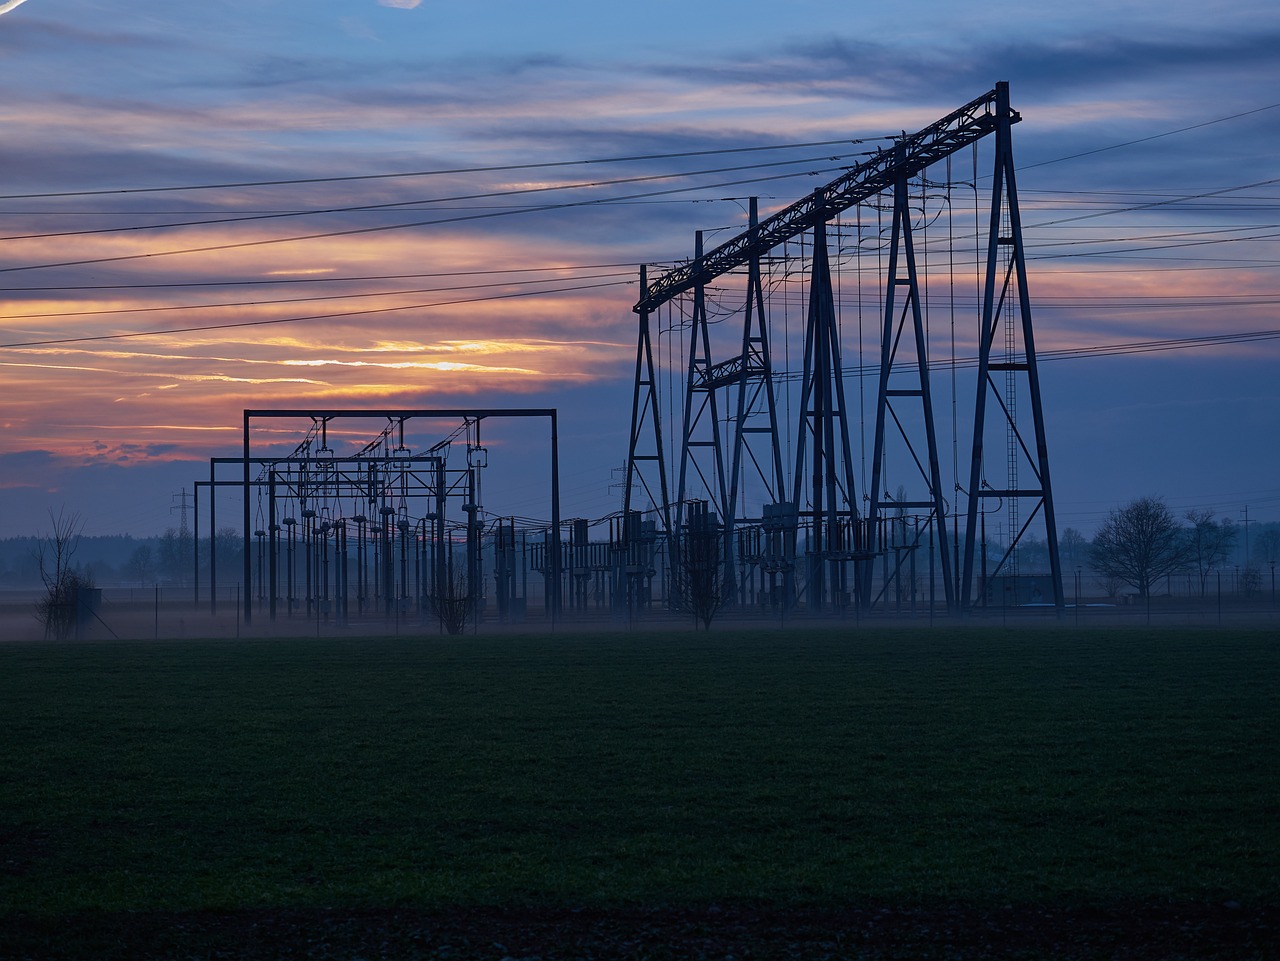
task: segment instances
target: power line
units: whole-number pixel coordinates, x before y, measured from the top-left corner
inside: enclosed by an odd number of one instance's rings
[[[122,284],[53,285],[0,288],[0,294],[28,292],[193,288],[259,285],[281,285],[323,283],[348,283],[374,281],[497,275],[519,273],[570,271],[627,267],[634,269],[633,263],[597,263],[595,264],[560,265],[429,272],[401,274],[334,277],[316,276],[262,278],[228,281],[195,281]]]
[[[0,315],[0,320],[9,320],[126,314],[163,311],[272,306],[320,301],[401,296],[405,295],[553,283],[553,278],[531,279],[451,286],[363,292],[277,299],[273,300],[193,304],[170,304],[159,306],[133,307],[72,311]],[[616,272],[583,276],[574,279],[591,280],[622,276],[631,276],[632,272]]]
[[[792,172],[718,183],[678,187],[640,193],[617,198],[602,198],[515,208],[398,224],[359,228],[260,240],[218,244],[162,251],[0,268],[0,273],[121,262],[197,253],[207,253],[304,241],[361,235],[417,227],[423,227],[482,220],[524,213],[566,210],[580,207],[605,205],[619,201],[770,181],[793,177],[799,175]],[[808,176],[815,176],[843,168],[821,168],[804,172]]]
[[[417,309],[421,310],[472,303],[510,299],[556,293],[564,293],[635,284],[636,280],[570,286],[548,290],[524,291],[437,302],[303,316],[234,322],[157,330],[94,335],[0,344],[0,350],[79,343],[129,339],[175,334],[202,332],[374,315]]]
[[[1280,329],[1273,329],[1165,339],[1036,351],[1037,360],[1043,362],[1094,358],[1212,347],[1238,343],[1262,342],[1280,339]],[[931,365],[936,368],[961,370],[979,367],[979,358],[974,356],[939,359]],[[849,380],[878,372],[881,366],[877,363],[844,368],[845,379]],[[791,370],[774,372],[777,379],[792,381],[799,379],[802,373]],[[892,364],[894,370],[914,367],[915,361],[902,361]]]
[[[1280,103],[1275,103],[1234,114],[1190,125],[1141,138],[1097,148],[1037,163],[1019,165],[1019,170],[1024,170],[1053,164],[1152,141],[1189,131],[1248,116],[1280,107]]]
[[[1031,224],[1024,225],[1024,230],[1034,229],[1108,216],[1115,213],[1134,212],[1168,206],[1187,200],[1202,199],[1279,183],[1280,177],[1252,183],[1205,191],[1193,194],[1188,194],[1161,200],[1112,208],[1108,210],[1096,211],[1071,217]]]
[[[648,175],[598,181],[557,184],[434,198],[372,204],[257,213],[239,216],[173,222],[158,224],[139,224],[4,236],[0,241],[29,240],[155,230],[197,226],[210,226],[329,214],[386,211],[457,202],[544,193],[566,190],[593,189],[601,187],[676,179],[685,179],[705,175],[843,160],[849,155],[811,157],[763,163]],[[513,212],[537,208],[538,204],[518,207],[485,208]]]
[[[369,181],[477,173],[502,172],[600,164],[648,161],[839,145],[854,145],[879,140],[888,140],[890,136],[805,142],[616,157],[437,169],[408,172],[219,183],[157,187],[123,188],[0,195],[0,200],[58,198],[63,197],[98,196],[280,186]]]

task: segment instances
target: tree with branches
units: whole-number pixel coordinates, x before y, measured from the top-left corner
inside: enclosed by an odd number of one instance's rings
[[[1190,510],[1184,515],[1191,525],[1187,535],[1189,547],[1189,565],[1197,572],[1201,598],[1206,595],[1208,578],[1213,570],[1219,567],[1226,560],[1236,540],[1236,527],[1226,520],[1220,522],[1214,521],[1214,512],[1210,510]]]
[[[448,635],[460,635],[465,631],[468,621],[473,617],[476,600],[464,567],[455,568],[451,562],[446,570],[439,572],[435,589],[426,597],[428,608]]]
[[[1135,500],[1125,507],[1113,510],[1096,535],[1090,552],[1093,569],[1104,577],[1117,579],[1135,588],[1141,597],[1149,597],[1152,586],[1160,578],[1184,569],[1192,556],[1187,534],[1161,498],[1148,496]]]
[[[132,580],[136,580],[140,586],[144,586],[155,581],[155,561],[154,552],[149,544],[140,544],[132,551],[122,568],[122,573]]]
[[[45,639],[65,640],[75,628],[80,591],[93,586],[91,580],[73,566],[72,560],[79,545],[83,523],[77,511],[68,514],[61,510],[55,515],[50,509],[51,532],[39,540],[34,554],[45,591],[36,604],[36,617],[44,625]]]

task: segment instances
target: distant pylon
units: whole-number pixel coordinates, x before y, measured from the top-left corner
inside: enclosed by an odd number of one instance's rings
[[[185,488],[179,493],[172,494],[173,499],[178,500],[178,503],[171,506],[171,513],[176,510],[180,512],[180,533],[184,538],[189,535],[188,516],[188,493]]]

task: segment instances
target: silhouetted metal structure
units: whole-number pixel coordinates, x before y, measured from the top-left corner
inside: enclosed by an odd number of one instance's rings
[[[1026,272],[1025,253],[1015,179],[1010,126],[1016,116],[1010,109],[1007,83],[995,89],[997,114],[1007,118],[997,126],[980,334],[979,357],[961,599],[966,606],[971,603],[980,501],[994,497],[1006,499],[1015,507],[1010,526],[1016,526],[1018,505],[1028,499],[1033,507],[997,567],[998,573],[1015,554],[1017,543],[1039,512],[1043,514],[1055,607],[1063,608],[1064,596],[1045,429]],[[1007,485],[1001,490],[984,483],[984,456],[989,399],[994,396],[1002,414],[994,419],[1006,426]],[[1032,410],[1031,447],[1018,424],[1016,406],[1020,379],[1024,378]],[[1035,485],[1023,486],[1019,468],[1024,465],[1032,470]],[[1004,334],[1003,350],[992,359],[1000,332]],[[1004,372],[1004,385],[996,385],[992,372]]]
[[[277,409],[244,411],[240,486],[243,499],[243,619],[251,624],[256,598],[269,604],[270,616],[276,617],[280,582],[278,567],[282,553],[286,557],[289,612],[294,604],[295,561],[304,568],[307,611],[346,621],[353,556],[358,609],[362,613],[370,594],[369,579],[388,616],[409,600],[408,584],[417,583],[414,600],[444,619],[444,601],[457,602],[455,584],[462,584],[472,611],[457,612],[462,617],[477,617],[481,585],[488,581],[483,566],[478,474],[487,464],[487,450],[479,444],[479,425],[487,418],[545,418],[549,421],[550,519],[540,560],[546,588],[545,610],[553,619],[560,609],[562,568],[557,412],[553,409],[478,409],[456,410]],[[416,455],[405,444],[405,422],[424,419],[461,421],[474,435],[467,445],[467,466],[449,470],[446,456],[451,437]],[[308,420],[308,438],[286,457],[254,457],[250,435],[255,420]],[[331,421],[385,419],[380,437],[352,456],[337,456],[327,441]],[[501,608],[514,584],[514,529],[499,525],[494,541],[495,579]],[[450,497],[461,499],[465,523],[463,574],[455,575],[454,547],[444,519]],[[255,526],[251,493],[266,490],[267,504]],[[295,509],[281,517],[276,504],[283,497]],[[211,463],[210,491],[218,488],[214,459]],[[210,544],[215,543],[211,503]],[[425,509],[410,511],[410,503],[421,503]],[[216,603],[215,584],[211,583],[211,603]]]
[[[691,479],[696,475],[723,528],[725,565],[739,571],[738,600],[785,608],[802,599],[809,612],[840,611],[853,602],[869,610],[895,585],[900,603],[908,570],[913,604],[918,553],[927,546],[929,571],[939,565],[947,610],[965,609],[974,601],[974,559],[985,499],[997,497],[1010,522],[1009,549],[988,578],[1017,560],[1017,543],[1036,517],[1044,521],[1056,607],[1064,604],[1010,133],[1021,117],[1010,107],[1008,85],[1004,83],[914,134],[904,134],[829,184],[760,221],[753,200],[747,230],[707,252],[698,232],[694,258],[651,279],[642,265],[636,366],[623,514],[650,513],[663,540],[675,575]],[[954,492],[966,495],[963,568],[946,523],[962,514],[944,491],[932,393],[927,309],[915,240],[914,183],[926,190],[926,170],[994,133],[996,146],[978,349],[978,376],[968,489]],[[859,204],[891,213],[885,279],[871,476],[859,510],[840,328],[828,244],[828,224]],[[795,459],[790,479],[784,477],[777,388],[761,276],[761,260],[790,241],[811,242],[801,384],[795,420]],[[662,308],[691,293],[687,349],[675,502],[670,499],[662,432],[658,367],[654,363],[652,323]],[[741,351],[716,363],[708,334],[708,285],[744,267],[748,270]],[[986,482],[985,438],[1003,419],[1008,446],[999,485]],[[890,438],[923,492],[904,496],[888,489]],[[740,501],[747,464],[764,480],[764,502],[748,510]],[[1026,395],[1033,415],[1029,432],[1019,421],[1017,397]],[[767,438],[767,456],[751,455],[753,433]],[[748,571],[755,586],[770,578],[759,598],[748,598]],[[1024,501],[1035,502],[1024,523],[1013,524]],[[753,413],[767,420],[767,426],[748,426]],[[1029,464],[1034,482],[1023,484],[1024,464]],[[993,355],[999,332],[1004,331],[1003,351]],[[882,571],[879,593],[874,582],[877,561]]]

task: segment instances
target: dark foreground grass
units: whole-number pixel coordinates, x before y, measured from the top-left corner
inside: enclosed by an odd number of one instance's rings
[[[1270,632],[934,632],[566,636],[0,646],[0,932],[0,954],[91,956],[107,942],[138,956],[121,931],[169,930],[177,957],[218,927],[258,931],[230,944],[228,957],[260,942],[264,915],[309,931],[324,917],[481,918],[512,911],[543,918],[694,909],[829,917],[838,912],[1058,912],[1068,934],[1082,912],[1156,913],[1172,926],[1188,912],[1227,910],[1271,918],[1280,898],[1280,641]]]

